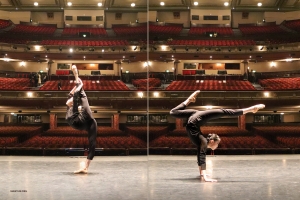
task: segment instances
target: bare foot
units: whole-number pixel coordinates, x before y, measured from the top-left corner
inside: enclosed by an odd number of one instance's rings
[[[80,169],[76,171],[74,171],[74,174],[87,174],[88,173],[87,169]]]
[[[255,113],[260,109],[266,108],[265,107],[265,105],[263,104],[258,104],[254,106],[253,107],[253,113]]]

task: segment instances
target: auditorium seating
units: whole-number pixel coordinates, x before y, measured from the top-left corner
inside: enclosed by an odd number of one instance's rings
[[[23,141],[41,133],[41,127],[39,126],[0,126],[0,147],[10,147],[18,144]]]
[[[103,80],[99,81],[91,80],[82,80],[84,85],[84,90],[89,91],[89,90],[94,91],[92,90],[109,91],[119,91],[130,90],[122,81],[114,80]],[[58,90],[57,87],[58,82],[56,81],[48,81],[39,89],[45,91],[49,91]],[[74,81],[72,80],[61,80],[61,86],[62,90],[66,91],[70,91],[75,85]]]
[[[112,28],[117,36],[123,36],[138,35],[142,35],[146,36],[147,34],[147,25],[145,24],[137,26],[118,26],[114,25]],[[160,35],[164,34],[173,35],[179,35],[182,29],[182,25],[160,25],[150,24],[149,27],[149,33],[152,34]]]
[[[284,22],[283,23],[284,26],[290,29],[294,30],[298,32],[300,32],[300,19],[296,19],[298,20],[288,20]]]
[[[6,20],[0,19],[0,29],[4,29],[12,25],[12,22],[10,20]]]
[[[281,26],[276,25],[273,25],[269,26],[239,26],[240,31],[245,35],[249,35],[264,34],[281,34],[288,33],[283,29],[279,27]]]
[[[168,42],[168,45],[183,45],[188,46],[188,45],[209,47],[216,46],[241,46],[254,45],[256,44],[254,40],[247,39],[229,40],[219,40],[221,39],[215,40],[210,39],[206,40],[173,40]]]
[[[89,144],[87,134],[84,136],[35,136],[29,139],[22,143],[14,144],[10,145],[15,148],[19,147],[36,148],[54,149],[63,148],[88,148]],[[113,148],[117,149],[124,148],[146,148],[146,142],[136,137],[132,136],[97,136],[97,143],[96,148],[105,148],[109,149]]]
[[[176,129],[170,132],[168,126],[157,125],[159,126],[151,126],[131,125],[127,125],[124,131],[102,126],[98,126],[97,143],[97,148],[110,149],[146,149],[148,139],[150,149],[167,149],[168,151],[184,149],[194,149],[197,147],[192,144],[187,134],[185,129]],[[246,149],[258,151],[272,149],[294,149],[299,148],[300,142],[300,127],[296,125],[253,126],[251,131],[239,129],[237,126],[224,126],[208,125],[200,128],[204,136],[210,133],[216,133],[222,138],[218,149],[223,150]],[[0,127],[0,147],[4,148],[24,148],[51,149],[78,148],[83,149],[88,148],[88,143],[87,132],[76,130],[68,126],[60,126],[55,129],[49,129],[41,134],[41,127],[13,126]],[[29,136],[20,140],[24,134]],[[149,132],[149,137],[146,136]]]
[[[229,27],[191,27],[188,33],[190,36],[194,36],[206,34],[206,33],[211,32],[218,33],[218,35],[225,36],[229,36],[233,35],[233,32],[231,28]]]
[[[31,40],[29,39],[13,38],[9,38],[6,36],[3,37],[3,34],[1,38],[0,37],[0,42],[2,43],[17,44],[26,44]]]
[[[182,30],[182,26],[176,25],[162,25],[164,26],[151,24],[149,26],[149,30],[150,34],[162,34],[175,35],[179,35]]]
[[[0,90],[26,90],[31,86],[30,83],[30,79],[28,78],[6,78],[0,77]]]
[[[300,78],[298,77],[295,77],[291,78],[279,78],[261,79],[259,80],[259,84],[266,90],[299,90],[300,88]]]
[[[168,131],[168,126],[156,126],[150,125],[148,129],[147,126],[126,126],[126,131],[127,133],[143,140],[143,141],[147,141],[147,133],[149,130],[149,139],[150,141],[158,137],[167,133]]]
[[[87,136],[87,131],[81,130],[76,130],[69,126],[60,126],[54,129],[50,129],[44,132],[43,132],[42,136]],[[97,136],[126,136],[126,134],[120,130],[114,129],[110,127],[100,126],[98,126],[97,132]]]
[[[180,91],[185,90],[189,91],[200,90],[210,90],[208,91],[215,90],[224,90],[229,91],[227,90],[236,91],[240,90],[245,91],[251,91],[256,90],[252,84],[248,81],[238,80],[226,80],[226,82],[225,82],[221,80],[197,80],[199,81],[193,80],[187,80],[183,81],[179,80],[181,81],[174,81],[165,89],[168,90],[178,90]]]
[[[0,147],[5,147],[12,146],[18,143],[18,137],[0,137]]]
[[[201,126],[201,131],[204,135],[208,135],[210,133],[215,133],[219,135],[220,136],[239,136],[252,135],[252,133],[246,130],[241,129],[236,126],[218,126],[204,125],[206,126]],[[181,129],[176,129],[168,133],[168,136],[187,136],[187,133],[185,128]]]
[[[64,39],[58,40],[51,39],[47,40],[43,40],[41,41],[41,45],[52,45],[71,46],[88,46],[92,47],[103,46],[124,46],[128,45],[128,42],[125,40],[62,40]]]
[[[298,136],[277,136],[276,139],[278,142],[280,144],[285,147],[290,148],[300,148],[300,137]]]
[[[25,34],[42,35],[53,35],[57,28],[54,26],[38,26],[28,25],[18,24],[8,32],[11,34]]]
[[[253,126],[253,128],[256,134],[258,134],[263,137],[268,138],[269,138],[274,141],[277,145],[281,147],[292,148],[299,148],[300,146],[300,126],[296,125],[274,125],[270,126]]]
[[[219,146],[220,149],[233,149],[237,148],[246,149],[264,148],[265,149],[276,148],[283,147],[259,135],[256,135],[249,131],[240,129],[238,127],[230,126],[202,126],[201,131],[205,137],[210,133],[214,133],[219,135],[221,139]],[[177,129],[170,132],[167,135],[161,136],[151,142],[150,143],[150,147],[166,147],[174,149],[179,148],[196,148],[196,146],[191,143],[189,138],[185,129]]]
[[[270,126],[253,126],[254,130],[260,134],[266,136],[300,136],[300,126],[296,125],[274,125]]]
[[[39,133],[41,129],[41,127],[37,126],[0,126],[0,136],[19,136],[23,134]]]
[[[80,32],[88,32],[92,35],[90,36],[107,36],[107,33],[105,29],[103,28],[91,28],[75,27],[67,27],[63,29],[62,36],[78,36]]]
[[[117,27],[119,26],[113,26],[112,28],[116,35],[118,36],[122,36],[137,35],[145,35],[146,37],[147,33],[147,27],[145,26],[136,26],[132,27],[128,26],[127,27],[123,26]]]
[[[132,84],[139,90],[147,90],[147,89],[151,90],[156,89],[161,86],[161,80],[157,78],[149,78],[147,79],[132,79]]]

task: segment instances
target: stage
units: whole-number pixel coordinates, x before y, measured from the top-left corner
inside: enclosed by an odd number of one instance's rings
[[[164,200],[169,199],[173,200],[212,199],[258,200],[275,199],[295,200],[300,198],[300,174],[299,170],[300,162],[300,154],[280,155],[263,155],[227,156],[223,155],[207,156],[207,173],[219,181],[215,183],[204,182],[200,180],[198,167],[196,163],[196,156],[161,156],[157,155],[143,156],[96,156],[91,163],[88,174],[73,174],[74,170],[78,169],[80,162],[85,160],[85,157],[65,157],[59,156],[55,157],[27,156],[0,156],[1,173],[1,199],[25,199],[29,200],[40,199],[46,200],[51,199],[55,200],[62,199],[73,199],[134,200]]]

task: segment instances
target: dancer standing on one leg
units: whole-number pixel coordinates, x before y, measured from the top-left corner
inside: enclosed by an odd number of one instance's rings
[[[206,149],[210,148],[214,151],[218,146],[221,140],[217,134],[209,134],[206,139],[201,132],[200,127],[208,121],[214,119],[220,118],[226,116],[238,116],[243,115],[249,112],[256,113],[259,109],[263,109],[265,106],[264,104],[260,104],[252,106],[248,108],[240,109],[215,109],[204,111],[200,111],[192,109],[185,109],[190,103],[196,101],[196,96],[201,92],[198,90],[193,93],[189,98],[179,105],[171,110],[170,113],[173,117],[187,119],[186,129],[191,142],[197,146],[197,159],[199,168],[200,176],[204,178],[205,181],[211,182],[215,182],[218,180],[208,178],[206,172]]]
[[[93,118],[91,109],[90,109],[87,97],[83,89],[83,84],[80,78],[79,80],[77,69],[75,65],[73,65],[72,70],[75,77],[76,85],[69,94],[70,98],[66,101],[67,109],[66,119],[69,125],[75,129],[88,131],[89,149],[88,155],[84,165],[78,170],[73,173],[87,173],[90,163],[93,159],[95,152],[96,145],[97,129],[97,121]]]

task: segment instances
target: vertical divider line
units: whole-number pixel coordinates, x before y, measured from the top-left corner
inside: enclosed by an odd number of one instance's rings
[[[150,195],[149,178],[149,141],[150,143],[149,136],[149,101],[149,66],[148,67],[149,59],[149,0],[147,0],[147,10],[146,8],[147,15],[147,43],[146,41],[147,47],[147,60],[146,58],[147,66],[147,88],[146,92],[147,100],[147,115],[146,113],[147,121],[147,156],[147,200],[150,200]]]

